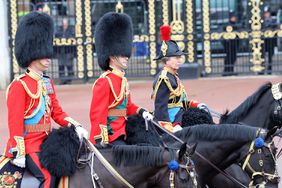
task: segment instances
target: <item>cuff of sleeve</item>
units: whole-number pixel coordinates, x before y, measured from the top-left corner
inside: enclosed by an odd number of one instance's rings
[[[100,131],[101,131],[100,135],[98,135],[94,136],[94,139],[96,143],[98,142],[102,142],[104,144],[108,144],[109,142],[108,133],[107,126],[105,125],[100,124],[99,127],[100,127]]]
[[[14,158],[15,156],[16,158],[25,156],[25,147],[24,138],[20,136],[14,136],[14,140],[16,141],[16,145],[15,147],[10,149],[9,153],[13,154]]]
[[[173,132],[173,126],[171,122],[161,121],[159,121],[159,124],[166,129],[171,132]]]
[[[81,126],[81,124],[70,117],[66,117],[64,120],[68,122],[68,126],[74,125],[75,127],[80,126]]]
[[[190,102],[189,100],[189,107],[192,108],[197,108],[198,104],[201,104],[199,102],[195,100],[191,100]]]
[[[138,114],[142,116],[143,112],[147,110],[144,109],[139,107],[137,110],[137,114]]]
[[[171,125],[174,127],[177,125],[181,126],[181,123],[179,122],[175,122]]]

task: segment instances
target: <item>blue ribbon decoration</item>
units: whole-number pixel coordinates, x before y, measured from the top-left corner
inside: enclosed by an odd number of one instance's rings
[[[168,168],[171,170],[176,171],[179,169],[179,163],[175,160],[171,160],[168,164]]]
[[[262,148],[263,147],[265,143],[263,139],[260,137],[259,137],[255,139],[254,144],[255,148]]]

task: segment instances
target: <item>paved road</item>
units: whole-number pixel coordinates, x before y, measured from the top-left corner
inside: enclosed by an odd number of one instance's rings
[[[263,84],[269,81],[273,83],[282,82],[282,76],[262,76],[260,77],[241,77],[219,78],[209,78],[193,80],[185,80],[184,83],[185,87],[190,99],[195,99],[205,103],[214,110],[222,113],[227,109],[232,110],[236,107],[246,98],[258,89]],[[89,110],[91,99],[92,84],[85,84],[81,85],[73,85],[57,86],[57,91],[59,100],[63,108],[69,115],[83,124],[88,130],[90,129],[89,114]],[[153,104],[150,98],[152,85],[152,81],[130,81],[130,85],[132,100],[138,105],[146,108],[149,110],[153,110]],[[5,100],[5,91],[1,90],[0,95],[0,151],[3,151],[5,143],[8,137],[7,122],[7,114]],[[282,162],[280,158],[279,166],[282,170]],[[279,174],[282,174],[281,169]]]

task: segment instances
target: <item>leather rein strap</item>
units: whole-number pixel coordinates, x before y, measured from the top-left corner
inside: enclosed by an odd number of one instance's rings
[[[85,141],[88,143],[88,144],[90,148],[98,159],[104,166],[112,175],[117,180],[124,185],[129,188],[134,188],[131,184],[122,177],[112,166],[104,157],[94,145],[88,140]]]

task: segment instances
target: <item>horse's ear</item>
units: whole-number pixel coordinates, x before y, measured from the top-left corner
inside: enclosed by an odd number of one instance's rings
[[[228,118],[229,112],[229,111],[227,108],[226,110],[221,116],[219,121],[220,125],[221,123],[225,123],[227,118]]]
[[[188,154],[189,156],[193,155],[196,149],[198,143],[196,143],[192,145],[191,148],[188,149]]]
[[[182,144],[178,153],[178,160],[180,161],[183,156],[186,152],[187,147],[187,143],[186,142]]]
[[[274,135],[276,132],[278,128],[276,125],[275,127],[274,127],[270,130],[268,131],[266,136],[265,139],[266,141],[269,137],[270,139],[270,136]]]
[[[187,149],[187,144],[186,142],[182,144],[178,153],[178,160],[181,161],[181,159],[186,152],[188,155],[189,156],[193,155],[196,149],[198,143],[193,144],[190,148]]]
[[[277,136],[281,138],[282,138],[282,129],[280,128],[274,133],[273,137]]]

